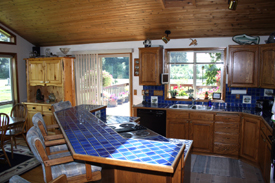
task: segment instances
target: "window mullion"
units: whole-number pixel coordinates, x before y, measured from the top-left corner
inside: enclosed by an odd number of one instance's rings
[[[194,55],[193,60],[194,58],[193,62],[194,66],[193,64],[193,84],[194,94],[193,92],[194,98],[197,98],[196,95],[196,71],[197,73],[196,68],[196,54],[194,51]]]

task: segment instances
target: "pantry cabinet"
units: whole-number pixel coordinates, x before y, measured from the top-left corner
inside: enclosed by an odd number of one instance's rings
[[[30,58],[26,59],[27,92],[27,102],[24,102],[28,109],[28,119],[27,128],[29,129],[32,125],[32,118],[35,113],[40,112],[42,115],[46,124],[50,125],[55,123],[51,109],[51,105],[56,102],[65,101],[70,101],[73,107],[76,103],[75,94],[75,89],[74,66],[74,57],[45,57],[43,58]],[[44,101],[36,101],[36,95],[38,88],[44,97]],[[53,93],[56,99],[54,102],[49,102],[49,94]]]
[[[231,87],[257,87],[258,85],[258,72],[259,68],[258,64],[259,56],[258,46],[256,45],[236,45],[232,46],[229,46],[229,58],[228,79],[228,86]]]
[[[259,86],[262,88],[266,88],[275,89],[275,44],[267,44],[265,45],[260,45],[260,67],[260,82]]]
[[[139,85],[161,85],[160,77],[162,72],[163,72],[163,48],[161,47],[150,47],[146,48],[139,48],[139,58],[140,62],[139,69]]]
[[[258,155],[259,137],[260,121],[259,119],[244,115],[242,119],[242,134],[241,143],[240,156],[253,162],[257,162],[258,160]]]

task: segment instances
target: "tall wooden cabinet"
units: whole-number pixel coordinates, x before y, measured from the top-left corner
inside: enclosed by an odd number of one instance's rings
[[[35,113],[40,112],[45,120],[46,124],[54,124],[53,116],[51,110],[51,105],[56,102],[69,100],[74,107],[76,102],[75,95],[75,90],[74,67],[74,58],[70,57],[46,57],[44,58],[30,58],[26,59],[27,92],[27,100],[26,104],[28,109],[28,119],[27,128],[29,129],[32,125],[32,117]],[[44,98],[44,102],[36,101],[36,93],[39,88]],[[51,103],[47,103],[48,97],[51,92],[56,96],[56,101]]]
[[[163,70],[163,48],[161,47],[150,47],[148,48],[139,48],[139,57],[140,61],[139,70],[139,85],[161,85],[160,77]]]
[[[239,45],[229,46],[229,54],[230,62],[229,60],[228,79],[228,83],[229,87],[257,87],[258,85],[258,53],[259,53],[257,45]]]

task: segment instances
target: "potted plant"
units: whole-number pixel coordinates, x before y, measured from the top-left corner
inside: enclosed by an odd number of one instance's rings
[[[208,99],[208,92],[206,90],[205,95],[205,99]]]
[[[170,94],[172,98],[176,98],[175,97],[177,94],[177,90],[175,89],[173,89],[169,91]]]

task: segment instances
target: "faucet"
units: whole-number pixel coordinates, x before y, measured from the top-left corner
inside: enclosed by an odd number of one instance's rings
[[[196,101],[193,97],[192,99],[192,108],[195,104],[195,100]]]

